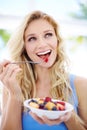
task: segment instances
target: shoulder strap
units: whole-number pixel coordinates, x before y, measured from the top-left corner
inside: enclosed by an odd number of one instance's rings
[[[74,103],[75,110],[76,109],[77,109],[78,105],[78,100],[76,91],[74,81],[76,77],[75,75],[71,74],[70,77],[70,83],[72,90],[73,97]],[[76,111],[77,111],[77,110],[76,110]]]

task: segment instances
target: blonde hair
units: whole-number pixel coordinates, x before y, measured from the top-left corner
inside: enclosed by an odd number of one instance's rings
[[[58,31],[59,31],[59,29],[58,25],[53,18],[46,14],[40,11],[35,11],[30,14],[26,16],[23,22],[20,26],[16,32],[9,41],[8,44],[9,50],[11,55],[11,59],[15,61],[22,60],[22,61],[27,60],[26,56],[26,52],[24,48],[24,34],[27,28],[32,21],[40,19],[43,19],[49,22],[53,27],[58,41],[57,56],[56,60],[54,64],[50,69],[51,76],[50,78],[52,82],[51,94],[53,98],[64,100],[67,100],[70,94],[70,90],[68,74],[67,67],[67,58],[64,51],[63,43]],[[36,95],[36,87],[35,83],[37,78],[36,75],[36,73],[34,69],[34,65],[28,64],[23,64],[19,66],[21,67],[23,71],[19,74],[18,75],[18,79],[20,86],[22,90],[23,98],[23,100],[37,96]]]

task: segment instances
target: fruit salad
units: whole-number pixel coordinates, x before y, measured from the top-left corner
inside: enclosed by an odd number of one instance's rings
[[[32,107],[45,110],[59,111],[64,111],[65,109],[65,102],[63,101],[58,100],[57,102],[57,100],[53,100],[49,97],[45,97],[43,100],[43,98],[39,98],[31,99],[28,104]]]

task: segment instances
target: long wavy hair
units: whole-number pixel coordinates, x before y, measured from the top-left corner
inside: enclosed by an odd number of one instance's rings
[[[40,11],[35,11],[30,14],[27,15],[24,19],[24,20],[18,29],[17,29],[15,34],[13,34],[8,43],[9,50],[10,52],[11,60],[18,61],[22,61],[29,60],[29,58],[26,52],[24,45],[25,40],[24,37],[25,32],[27,28],[31,22],[39,19],[43,19],[47,21],[53,26],[57,39],[58,43],[57,50],[57,57],[55,62],[51,68],[50,66],[50,78],[52,86],[50,92],[52,97],[56,99],[59,99],[67,101],[68,100],[70,95],[71,95],[71,88],[69,82],[68,65],[68,59],[64,50],[64,46],[60,35],[59,34],[59,27],[57,23],[53,18],[54,17],[50,16],[47,14]],[[23,101],[26,99],[28,99],[36,96],[36,84],[35,84],[37,79],[37,75],[35,71],[34,65],[28,64],[21,64],[20,67],[21,67],[23,71],[19,73],[17,77],[22,91]]]

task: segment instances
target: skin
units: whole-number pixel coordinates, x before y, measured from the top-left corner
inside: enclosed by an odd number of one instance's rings
[[[10,130],[8,129],[14,130],[19,129],[17,130],[22,130],[21,121],[21,104],[22,106],[21,97],[21,90],[18,83],[17,82],[16,78],[16,74],[21,71],[21,70],[18,65],[16,65],[10,64],[10,62],[6,60],[4,61],[0,64],[3,68],[3,69],[0,74],[0,80],[1,80],[3,84],[2,88],[3,86],[3,92],[2,96],[3,94],[2,100],[3,98],[2,105],[2,112],[1,127],[0,126],[1,130]],[[14,116],[13,117],[14,110],[15,112]]]
[[[30,24],[25,33],[25,46],[27,53],[29,56],[33,61],[37,61],[41,63],[37,65],[36,66],[36,70],[38,75],[38,79],[36,83],[37,84],[36,88],[37,86],[37,97],[44,97],[48,95],[49,96],[50,96],[49,91],[49,90],[51,86],[50,80],[49,77],[49,70],[48,68],[52,66],[55,61],[57,53],[56,49],[57,47],[57,39],[53,28],[52,25],[50,25],[47,21],[43,20],[36,20],[31,23]],[[37,56],[37,54],[42,52],[46,52],[47,50],[51,50],[51,54],[48,58],[48,62],[43,62],[45,61],[41,58]],[[45,91],[45,94],[42,92]],[[44,79],[45,81],[43,84]],[[44,73],[43,74],[43,75],[40,74]],[[46,86],[48,87],[43,87]],[[52,33],[52,37],[51,35]]]
[[[31,23],[30,24],[25,33],[25,46],[27,53],[29,56],[33,61],[38,61],[43,63],[40,63],[40,66],[36,66],[39,68],[41,67],[41,69],[47,68],[46,69],[50,67],[55,61],[57,53],[56,48],[57,50],[57,38],[55,34],[54,30],[51,24],[50,25],[47,21],[40,19],[41,20],[36,20]],[[44,60],[37,56],[38,53],[45,52],[49,50],[51,50],[51,54],[49,58],[49,62],[45,63]]]
[[[56,50],[57,46],[57,39],[53,28],[49,23],[45,21],[40,19],[40,20],[33,21],[28,27],[25,33],[25,48],[30,58],[34,61],[40,61],[41,63],[42,64],[35,65],[36,71],[37,71],[38,79],[36,83],[37,91],[37,97],[41,97],[40,98],[47,96],[51,97],[51,96],[49,92],[51,85],[49,77],[49,67],[51,67],[54,63],[56,58],[57,52]],[[21,106],[22,102],[21,101],[21,90],[19,85],[17,82],[16,77],[17,73],[21,71],[19,65],[14,64],[10,64],[10,61],[5,60],[4,62],[0,63],[0,68],[4,67],[3,68],[3,71],[1,68],[0,75],[0,79],[4,85],[3,88],[3,99],[2,112],[2,116],[1,129],[4,130],[10,130],[8,129],[14,130],[19,129],[17,130],[22,130],[21,117],[21,111],[22,113]],[[69,130],[86,130],[87,128],[83,126],[80,122],[78,117],[74,111],[71,111],[66,114],[55,120],[50,120],[46,117],[39,118],[38,116],[31,112],[29,114],[36,120],[40,123],[42,124],[46,124],[50,125],[59,124],[62,122],[65,122]],[[75,85],[78,99],[79,105],[78,109],[79,111],[79,115],[83,121],[87,124],[87,100],[86,102],[87,96],[87,79],[85,78],[80,77],[76,77],[75,81]],[[38,54],[36,53],[48,51],[46,50],[51,50],[51,54],[48,58],[48,62],[44,62],[44,60],[36,55]],[[54,35],[49,35],[49,33],[50,32]],[[45,93],[42,92],[46,91],[45,92]],[[48,87],[43,87],[46,86]],[[16,110],[15,108],[16,105]],[[15,121],[15,125],[14,123]]]

